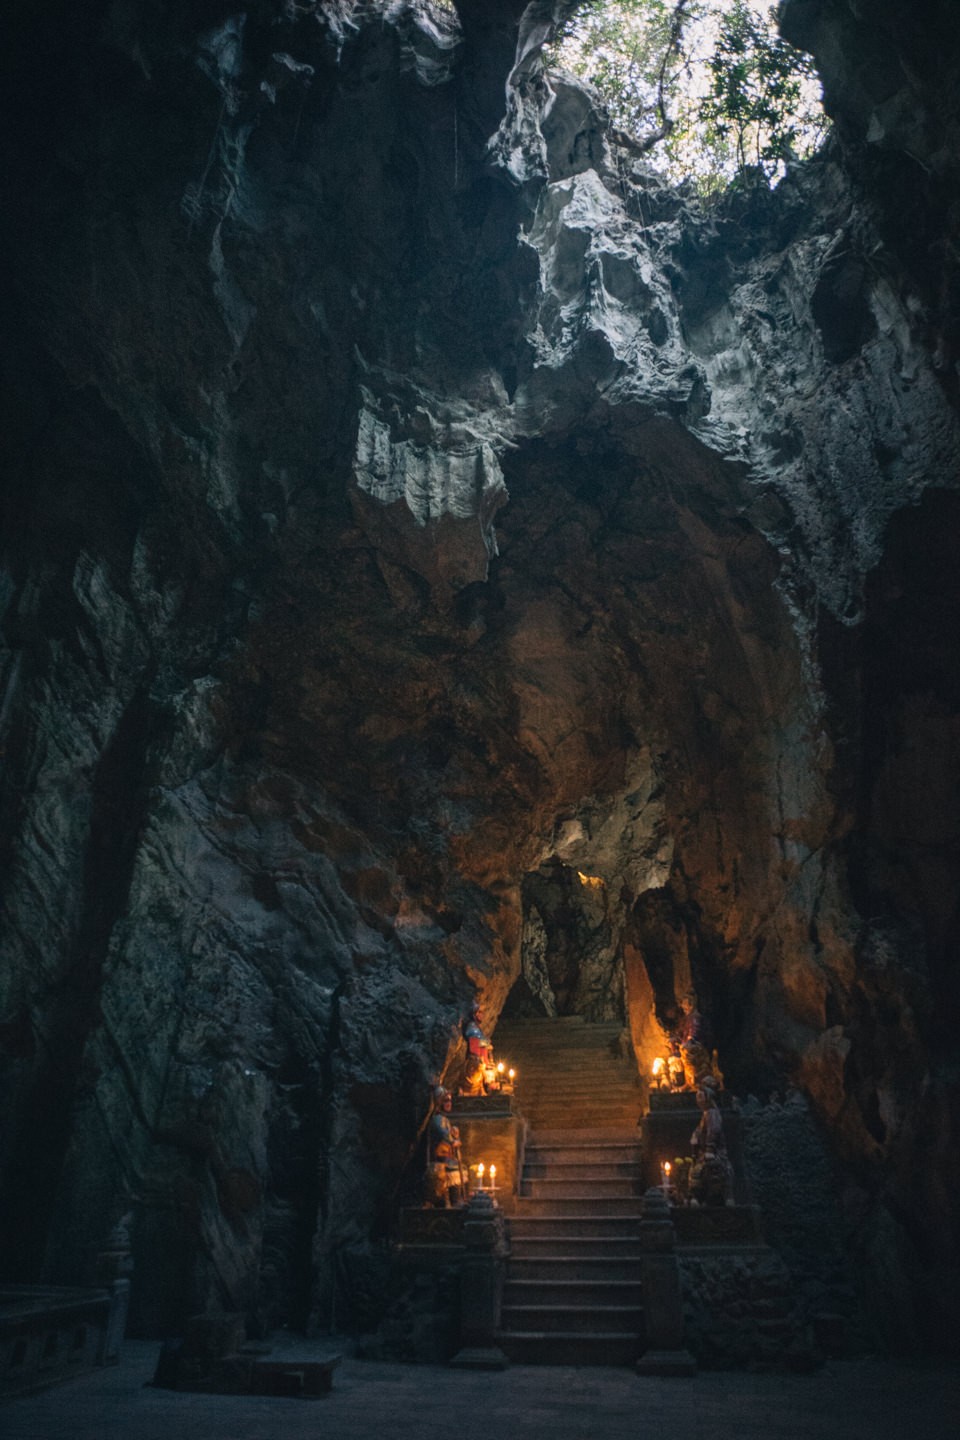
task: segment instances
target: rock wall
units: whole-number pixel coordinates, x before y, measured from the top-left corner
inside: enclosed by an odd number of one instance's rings
[[[822,1130],[868,1293],[893,1269],[920,1318],[891,1317],[900,1344],[946,1325],[958,1130],[951,1013],[957,932],[956,597],[949,566],[959,449],[949,226],[956,123],[948,46],[895,62],[892,7],[793,0],[784,21],[822,63],[837,134],[823,155],[770,190],[749,184],[709,212],[609,145],[596,101],[568,78],[544,76],[538,49],[561,5],[260,0],[245,5],[59,5],[41,65],[30,15],[20,14],[5,61],[6,147],[18,203],[3,220],[8,244],[0,697],[3,900],[0,1017],[3,1273],[14,1279],[83,1279],[117,1215],[135,1210],[135,1326],[155,1334],[208,1304],[246,1311],[253,1328],[344,1319],[345,1262],[384,1235],[410,1172],[432,1076],[444,1068],[475,993],[494,1020],[522,969],[525,932],[563,1005],[626,1014],[644,1062],[683,988],[696,986],[735,1088],[799,1086]],[[908,120],[921,72],[932,100],[921,154]],[[555,874],[563,904],[538,893]]]

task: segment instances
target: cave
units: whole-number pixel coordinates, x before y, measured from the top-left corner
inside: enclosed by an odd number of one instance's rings
[[[3,61],[10,204],[5,213],[0,641],[0,1197],[0,1284],[89,1286],[109,1231],[128,1216],[133,1268],[129,1333],[152,1340],[214,1310],[243,1316],[248,1333],[377,1330],[398,1204],[414,1196],[432,1088],[458,1062],[463,1022],[478,999],[489,1030],[540,1017],[615,1027],[642,1077],[694,991],[731,1091],[751,1111],[758,1175],[775,1162],[761,1144],[792,1096],[775,1163],[803,1170],[807,1221],[781,1217],[783,1264],[815,1291],[824,1254],[847,1307],[850,1346],[941,1354],[960,1331],[957,941],[960,937],[960,663],[957,199],[960,170],[956,20],[948,0],[923,0],[909,19],[892,0],[785,0],[782,31],[817,60],[833,129],[825,146],[771,189],[756,176],[708,206],[618,145],[588,89],[545,71],[540,50],[569,5],[538,0],[263,0],[57,3],[40,60],[33,17],[20,10]]]

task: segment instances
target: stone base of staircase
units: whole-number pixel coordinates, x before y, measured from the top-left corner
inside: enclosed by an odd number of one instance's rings
[[[686,1350],[657,1350],[649,1349],[637,1361],[636,1369],[638,1374],[646,1376],[677,1377],[694,1376],[698,1368],[694,1357]]]
[[[502,1333],[499,1338],[501,1347],[512,1363],[523,1364],[546,1364],[572,1366],[629,1366],[636,1361],[640,1343],[639,1336],[613,1333],[511,1331]]]
[[[452,1367],[476,1371],[500,1371],[508,1367],[511,1359],[497,1346],[481,1347],[463,1347],[449,1362]]]

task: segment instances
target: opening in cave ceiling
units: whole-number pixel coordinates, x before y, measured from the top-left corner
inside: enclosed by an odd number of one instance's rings
[[[563,25],[547,60],[595,86],[625,147],[643,155],[674,182],[692,180],[703,197],[714,195],[753,168],[775,183],[786,173],[786,165],[813,155],[830,129],[813,58],[786,42],[778,27],[778,6],[766,0],[618,0],[586,0]]]

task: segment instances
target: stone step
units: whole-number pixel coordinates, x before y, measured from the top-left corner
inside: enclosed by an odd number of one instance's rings
[[[629,1104],[636,1105],[640,1103],[640,1090],[631,1086],[611,1086],[608,1082],[594,1086],[584,1086],[562,1091],[550,1086],[537,1087],[516,1085],[515,1090],[516,1103],[519,1107],[540,1106],[550,1103],[570,1103],[597,1108],[608,1106],[614,1108]]]
[[[540,1054],[527,1050],[516,1050],[503,1062],[507,1069],[514,1068],[520,1081],[535,1076],[539,1079],[548,1079],[554,1084],[572,1083],[583,1076],[601,1073],[633,1079],[638,1078],[638,1070],[632,1058],[623,1058],[599,1048],[583,1048],[561,1054],[544,1051]]]
[[[595,1041],[589,1046],[565,1047],[562,1053],[549,1047],[533,1047],[523,1046],[511,1047],[519,1067],[521,1056],[524,1067],[523,1074],[535,1069],[540,1073],[551,1074],[556,1080],[571,1079],[582,1071],[594,1066],[601,1066],[637,1075],[636,1063],[632,1056],[620,1055],[607,1044]]]
[[[632,1083],[639,1080],[639,1073],[632,1060],[624,1059],[599,1051],[583,1050],[561,1057],[537,1056],[527,1052],[511,1061],[507,1068],[514,1068],[520,1083],[535,1080],[539,1083],[549,1083],[559,1086],[572,1086],[582,1079],[592,1079],[601,1074],[623,1082]]]
[[[565,1086],[557,1086],[545,1082],[540,1086],[531,1083],[517,1084],[514,1089],[518,1104],[539,1104],[549,1100],[571,1100],[581,1103],[602,1104],[637,1103],[640,1096],[639,1087],[629,1084],[611,1084],[609,1079],[601,1077],[594,1082]]]
[[[576,1242],[561,1239],[556,1241],[517,1242],[509,1261],[510,1281],[587,1281],[632,1280],[639,1283],[641,1251],[637,1243],[631,1250],[615,1241],[588,1242],[603,1245],[603,1251],[596,1254],[545,1253],[553,1248],[561,1248],[566,1251]],[[616,1257],[612,1259],[608,1252],[613,1245],[617,1245]]]
[[[595,1084],[586,1080],[581,1084],[560,1087],[545,1081],[541,1084],[527,1083],[516,1083],[515,1092],[518,1103],[542,1103],[548,1100],[575,1100],[593,1104],[620,1103],[628,1100],[635,1104],[640,1098],[639,1087],[619,1081],[612,1083],[612,1077],[598,1077]]]
[[[636,1074],[623,1068],[607,1066],[597,1067],[592,1066],[581,1071],[578,1075],[559,1078],[546,1072],[536,1073],[526,1068],[518,1074],[515,1085],[518,1095],[530,1092],[575,1094],[582,1088],[596,1094],[608,1088],[614,1094],[622,1092],[639,1093]]]
[[[640,1196],[625,1196],[607,1197],[588,1194],[580,1197],[524,1198],[519,1202],[518,1215],[527,1218],[554,1215],[558,1218],[590,1217],[594,1218],[629,1217],[639,1218]]]
[[[609,1087],[603,1087],[594,1092],[585,1089],[566,1093],[545,1090],[539,1094],[525,1089],[516,1091],[516,1105],[523,1111],[550,1109],[566,1109],[589,1110],[592,1114],[617,1113],[627,1109],[636,1110],[640,1103],[640,1092],[631,1090],[611,1094]]]
[[[630,1222],[619,1222],[622,1228],[597,1235],[581,1230],[558,1235],[538,1222],[534,1225],[511,1231],[511,1259],[536,1259],[541,1257],[579,1259],[610,1259],[620,1263],[627,1263],[639,1257],[641,1253],[638,1228]]]
[[[548,1099],[581,1100],[596,1104],[613,1103],[629,1100],[635,1102],[640,1099],[640,1087],[618,1077],[602,1075],[595,1077],[584,1077],[582,1083],[559,1086],[547,1080],[539,1084],[527,1078],[515,1085],[515,1093],[518,1103],[541,1103]]]
[[[557,1128],[537,1125],[528,1139],[530,1147],[536,1150],[561,1146],[593,1147],[599,1145],[606,1148],[615,1145],[636,1147],[639,1143],[639,1133],[636,1126],[620,1126],[598,1133],[596,1125],[578,1129],[570,1127]]]
[[[547,1178],[527,1178],[525,1173],[520,1186],[520,1196],[543,1200],[560,1199],[588,1199],[592,1197],[603,1199],[627,1198],[641,1194],[638,1180],[633,1180],[629,1176],[604,1179],[586,1179],[551,1175]]]
[[[596,1136],[607,1134],[613,1135],[621,1133],[625,1122],[629,1123],[631,1116],[628,1114],[614,1119],[611,1123],[618,1128],[607,1130],[599,1123],[594,1123],[590,1128],[590,1132]],[[536,1126],[541,1122],[549,1125],[552,1131],[558,1131],[562,1122],[559,1114],[534,1115],[521,1112],[531,1122]],[[574,1117],[578,1130],[586,1130],[588,1123],[588,1117],[583,1116]],[[676,1154],[682,1152],[676,1151],[671,1152],[671,1157]]]
[[[518,1244],[526,1240],[549,1239],[556,1250],[562,1249],[558,1242],[564,1241],[562,1248],[566,1250],[567,1240],[582,1240],[619,1238],[632,1240],[638,1236],[638,1214],[620,1215],[601,1214],[572,1216],[561,1216],[554,1214],[518,1214],[509,1217],[511,1244]]]
[[[547,1095],[532,1100],[522,1095],[517,1096],[517,1108],[530,1118],[546,1112],[558,1112],[562,1117],[573,1112],[587,1116],[583,1122],[583,1128],[590,1128],[600,1120],[607,1128],[611,1128],[610,1116],[627,1117],[613,1123],[620,1128],[627,1128],[635,1123],[640,1103],[639,1094],[629,1096],[595,1099],[579,1095],[567,1097]],[[548,1128],[548,1121],[534,1122],[534,1128]],[[576,1122],[571,1118],[566,1128],[574,1128]]]
[[[539,1332],[502,1332],[498,1337],[498,1345],[510,1361],[515,1364],[582,1366],[630,1366],[635,1362],[640,1352],[642,1342],[639,1336],[619,1333],[575,1333],[563,1334]]]
[[[503,1306],[512,1309],[544,1306],[581,1308],[606,1307],[621,1308],[642,1306],[642,1285],[639,1279],[626,1279],[578,1280],[573,1278],[557,1279],[545,1276],[532,1279],[514,1278],[511,1268],[511,1277],[504,1286]]]
[[[547,1039],[530,1045],[521,1038],[515,1043],[509,1040],[511,1057],[523,1057],[525,1063],[544,1069],[551,1069],[559,1076],[575,1072],[581,1066],[597,1062],[631,1069],[636,1072],[636,1060],[632,1054],[622,1052],[617,1036],[580,1033],[569,1039],[564,1039],[554,1046]],[[502,1048],[494,1039],[493,1046],[495,1051]]]
[[[620,1033],[624,1027],[624,1022],[616,1017],[591,1021],[579,1014],[553,1016],[541,1015],[525,1017],[504,1017],[500,1022],[500,1028],[504,1030],[519,1030],[525,1032],[546,1032],[551,1029],[588,1030],[609,1030],[615,1033]]]
[[[577,1129],[566,1133],[588,1133],[597,1138],[605,1136],[621,1136],[625,1126],[631,1123],[632,1115],[628,1114],[611,1118],[609,1130],[603,1123],[596,1120],[591,1124],[587,1116],[572,1117]],[[521,1112],[536,1131],[548,1125],[552,1134],[561,1135],[562,1115],[553,1113],[540,1115]],[[680,1153],[674,1150],[672,1154]]]
[[[583,1109],[579,1107],[551,1105],[540,1107],[517,1107],[534,1130],[588,1130],[596,1135],[610,1135],[637,1125],[639,1121],[635,1106],[626,1104],[621,1108],[598,1110]],[[675,1146],[668,1151],[668,1155],[681,1155],[689,1150],[689,1146]]]
[[[582,1167],[635,1166],[640,1160],[640,1150],[636,1141],[624,1143],[618,1139],[608,1143],[541,1144],[539,1140],[527,1146],[525,1154],[526,1163],[538,1167],[577,1165]]]
[[[620,1056],[604,1046],[596,1044],[589,1048],[583,1047],[567,1051],[561,1055],[545,1049],[539,1051],[525,1047],[515,1049],[518,1074],[525,1075],[535,1072],[539,1075],[548,1075],[557,1083],[574,1080],[580,1075],[595,1068],[636,1076],[638,1072],[635,1061],[629,1056]],[[519,1069],[522,1054],[523,1071]]]
[[[501,1032],[490,1037],[497,1056],[523,1056],[546,1065],[577,1064],[581,1058],[596,1056],[621,1064],[635,1064],[633,1054],[623,1053],[619,1033],[583,1031],[571,1031],[556,1037],[516,1035]]]
[[[516,1104],[522,1110],[573,1107],[598,1113],[622,1111],[627,1108],[637,1108],[640,1103],[640,1092],[633,1090],[611,1093],[608,1086],[594,1093],[579,1090],[568,1094],[559,1094],[549,1089],[537,1094],[518,1087],[516,1093]]]
[[[542,1085],[522,1084],[515,1085],[516,1102],[520,1107],[532,1105],[539,1106],[549,1102],[576,1103],[598,1107],[623,1105],[627,1103],[640,1104],[641,1090],[631,1084],[613,1083],[606,1076],[595,1084],[585,1083],[581,1085],[559,1088],[546,1083]]]
[[[643,1327],[643,1309],[640,1305],[618,1306],[565,1305],[509,1306],[503,1305],[501,1313],[502,1328],[509,1331],[548,1333],[623,1333],[639,1335]]]
[[[528,1056],[521,1062],[517,1062],[515,1083],[518,1093],[530,1088],[572,1092],[582,1084],[596,1089],[608,1083],[615,1088],[639,1089],[639,1076],[635,1068],[624,1063],[600,1057],[587,1060],[577,1065],[575,1073],[568,1070],[560,1073],[554,1068],[532,1064]]]
[[[603,1038],[582,1045],[542,1046],[511,1045],[509,1051],[494,1044],[495,1059],[503,1058],[506,1068],[515,1067],[520,1075],[535,1070],[542,1073],[550,1073],[558,1079],[567,1078],[581,1069],[597,1065],[621,1069],[636,1075],[638,1066],[632,1056],[623,1056]]]
[[[638,1168],[637,1159],[618,1161],[569,1161],[557,1159],[549,1162],[538,1158],[531,1161],[529,1149],[523,1171],[523,1179],[532,1181],[549,1179],[553,1180],[597,1182],[624,1179],[634,1180],[637,1176]]]
[[[610,1153],[600,1159],[586,1151],[571,1146],[568,1159],[548,1161],[539,1159],[540,1152],[527,1151],[527,1156],[534,1152],[534,1159],[525,1163],[524,1171],[531,1179],[546,1178],[552,1175],[562,1178],[573,1178],[596,1173],[598,1178],[633,1177],[639,1173],[639,1154],[634,1148],[622,1147],[615,1160]]]
[[[598,1120],[605,1120],[609,1129],[607,1117],[628,1112],[628,1118],[623,1124],[634,1123],[640,1102],[639,1094],[620,1097],[605,1096],[596,1099],[579,1095],[566,1097],[549,1094],[532,1100],[519,1091],[516,1102],[517,1106],[524,1114],[539,1113],[545,1111],[558,1111],[562,1115],[570,1111],[587,1112],[587,1125],[592,1125]],[[571,1118],[570,1127],[574,1124]]]
[[[500,1020],[491,1039],[499,1040],[507,1038],[519,1039],[522,1044],[548,1043],[576,1043],[580,1038],[592,1043],[599,1037],[607,1037],[612,1044],[623,1033],[624,1025],[616,1021],[589,1022],[579,1016],[534,1018],[521,1021]]]
[[[537,1058],[528,1052],[513,1055],[504,1063],[507,1068],[514,1068],[517,1088],[528,1084],[547,1085],[557,1088],[572,1089],[581,1082],[595,1084],[600,1081],[609,1081],[612,1085],[638,1086],[640,1078],[638,1070],[632,1060],[625,1060],[600,1052],[584,1050],[572,1055]]]

